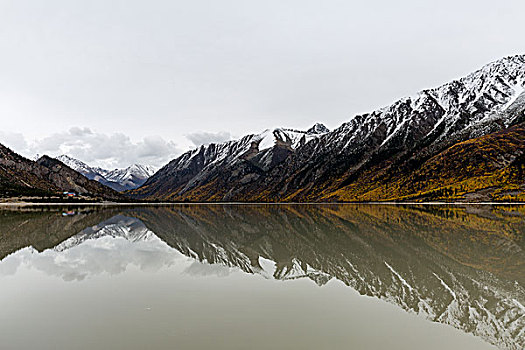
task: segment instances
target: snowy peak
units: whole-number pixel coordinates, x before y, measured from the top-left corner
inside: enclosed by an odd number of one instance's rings
[[[127,189],[132,189],[136,188],[140,186],[151,176],[156,172],[155,167],[136,164],[134,164],[124,169],[116,169],[112,171],[107,172],[105,176],[107,180],[121,184],[123,186],[127,187]]]
[[[278,146],[293,150],[306,143],[320,136],[320,133],[315,134],[304,131],[296,130],[288,128],[276,128],[274,129],[267,129],[260,133],[248,135],[236,140],[227,141],[222,143],[213,143],[201,146],[182,155],[174,161],[180,160],[179,163],[184,167],[189,166],[190,162],[198,160],[205,166],[214,163],[225,161],[229,163],[236,160],[249,158],[257,153],[271,149],[275,146]]]
[[[329,131],[323,124],[318,123],[306,131],[287,128],[276,128],[272,130],[268,129],[261,133],[254,135],[254,141],[258,143],[259,152],[277,145],[288,146],[292,149],[295,149]]]
[[[107,172],[106,177],[108,180],[117,181],[124,181],[129,180],[134,177],[139,178],[148,178],[156,172],[156,170],[154,167],[137,164],[135,164],[123,169],[117,169]]]
[[[507,127],[516,122],[515,118],[502,112],[514,102],[524,90],[525,82],[525,56],[519,55],[505,58],[488,64],[476,71],[462,78],[432,89],[423,90],[413,97],[402,98],[391,105],[363,115],[358,115],[337,129],[330,133],[330,139],[341,147],[355,148],[360,144],[366,143],[374,147],[386,149],[401,144],[408,146],[424,139],[431,142],[445,143],[449,140],[467,139],[482,136],[498,129],[502,126]]]
[[[152,166],[146,165],[136,164],[131,165],[128,169],[130,169],[138,174],[140,174],[145,177],[149,177],[153,175],[157,170],[157,168]]]
[[[80,173],[89,179],[98,181],[101,183],[118,191],[122,191],[136,188],[143,184],[150,176],[154,174],[156,170],[154,167],[145,165],[135,164],[123,169],[115,169],[111,171],[97,167],[92,167],[79,160],[66,155],[62,155],[56,158],[76,171]]]
[[[99,168],[94,168],[79,160],[66,155],[62,155],[55,158],[60,161],[74,170],[80,173],[89,179],[98,181],[104,178],[104,170]]]
[[[429,95],[437,99],[442,106],[447,109],[453,108],[457,104],[473,105],[477,102],[483,104],[486,108],[499,107],[506,104],[522,92],[525,84],[525,56],[520,55],[516,56],[511,56],[488,64],[471,74],[465,77],[434,89],[428,90]],[[474,110],[471,105],[471,110],[475,112],[475,108]],[[423,94],[428,91],[424,91],[420,94]]]
[[[306,133],[311,134],[318,134],[316,135],[328,133],[330,131],[324,124],[320,123],[315,123],[311,128],[306,131]]]

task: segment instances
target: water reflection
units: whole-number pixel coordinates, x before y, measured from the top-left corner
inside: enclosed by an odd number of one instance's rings
[[[27,208],[23,211],[5,210],[0,212],[0,274],[15,274],[20,264],[30,264],[36,269],[65,280],[81,280],[100,273],[119,274],[132,264],[142,269],[157,269],[185,256],[196,260],[184,271],[189,274],[225,276],[233,268],[279,280],[308,278],[320,286],[335,278],[364,295],[383,299],[408,311],[473,334],[501,348],[522,349],[525,344],[525,208],[500,206],[452,207],[445,206],[309,205],[266,205],[248,206],[226,205],[187,205],[189,206],[89,208]]]

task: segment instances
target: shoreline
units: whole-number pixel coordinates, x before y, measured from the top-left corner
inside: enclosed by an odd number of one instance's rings
[[[99,206],[103,207],[138,206],[176,206],[199,205],[286,205],[389,205],[393,206],[408,205],[431,205],[442,206],[451,205],[455,206],[470,205],[525,205],[525,202],[270,202],[192,202],[182,203],[160,202],[156,203],[148,202],[91,202],[79,203],[57,202],[0,202],[0,207],[16,207],[39,206]]]

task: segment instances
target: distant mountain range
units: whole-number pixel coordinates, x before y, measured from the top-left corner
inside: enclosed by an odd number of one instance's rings
[[[56,158],[89,179],[97,181],[119,192],[136,188],[141,186],[150,176],[154,174],[156,170],[154,167],[145,165],[134,164],[126,168],[120,169],[108,170],[98,167],[92,167],[79,160],[66,155],[62,155]]]
[[[397,101],[391,105],[369,113],[355,116],[339,127],[330,131],[320,123],[305,131],[283,128],[269,129],[259,134],[251,134],[236,140],[204,145],[182,154],[155,173],[153,168],[136,165],[123,169],[110,171],[91,167],[65,155],[58,159],[80,173],[118,191],[125,191],[128,198],[143,200],[181,201],[328,202],[351,201],[525,201],[525,55],[507,57],[489,64],[463,78]],[[38,188],[37,184],[28,179],[22,186]]]
[[[489,64],[467,76],[436,88],[422,91],[415,96],[402,99],[389,106],[367,114],[356,116],[333,131],[329,131],[320,124],[305,132],[282,129],[269,130],[262,134],[249,135],[235,141],[206,145],[185,153],[162,168],[139,188],[131,193],[134,198],[183,201],[342,201],[411,200],[524,200],[525,181],[524,177],[525,123],[525,55],[504,58]]]
[[[15,197],[19,196],[32,197],[50,197],[63,196],[63,192],[71,192],[81,197],[103,200],[125,200],[126,197],[118,192],[138,187],[154,172],[154,168],[149,166],[133,165],[124,169],[117,169],[110,171],[104,169],[91,167],[80,161],[65,155],[60,156],[55,159],[45,155],[33,160],[23,157],[6,147],[0,144],[0,197]]]

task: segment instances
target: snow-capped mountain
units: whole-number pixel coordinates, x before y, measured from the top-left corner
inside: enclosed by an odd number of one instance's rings
[[[288,155],[307,143],[326,134],[327,128],[323,125],[317,124],[307,131],[302,131],[285,128],[268,129],[258,134],[253,134],[245,136],[240,139],[228,141],[223,143],[203,145],[182,155],[169,163],[152,176],[135,194],[136,197],[146,197],[160,192],[167,197],[187,192],[215,181],[218,189],[232,190],[236,183],[242,184],[256,180],[263,173],[270,171],[285,159]],[[218,184],[223,181],[228,182],[222,186]]]
[[[81,161],[77,159],[71,157],[67,155],[61,155],[56,158],[76,171],[80,173],[89,179],[99,181],[105,177],[106,170],[96,167],[92,167]]]
[[[136,164],[135,164],[123,169],[115,169],[111,171],[107,171],[104,176],[105,176],[106,180],[117,183],[126,188],[127,189],[133,189],[139,187],[150,177],[156,172],[155,167]]]
[[[430,199],[440,189],[440,182],[459,183],[465,172],[460,169],[450,169],[442,165],[436,168],[446,173],[433,172],[437,177],[436,186],[429,187],[430,182],[413,183],[422,179],[419,172],[424,166],[435,167],[434,159],[451,146],[463,147],[461,142],[479,138],[525,122],[525,55],[504,58],[489,64],[463,78],[432,89],[424,90],[414,96],[401,99],[388,106],[366,114],[356,116],[331,132],[318,125],[302,134],[283,129],[272,130],[262,134],[246,136],[239,140],[201,147],[185,154],[170,163],[146,183],[135,195],[140,198],[172,199],[176,200],[299,201],[382,200],[429,193]],[[492,171],[504,172],[509,166],[520,170],[520,150],[523,136],[519,128],[506,135],[499,134],[494,138],[504,144],[517,146],[502,153],[494,155],[494,159],[507,159]],[[447,189],[448,193],[465,193],[465,187],[477,191],[485,181],[471,171],[468,186]],[[454,154],[472,157],[485,151],[476,145]],[[521,179],[515,178],[515,186],[522,186]],[[285,131],[287,136],[280,136],[281,130]],[[503,182],[497,186],[507,186]],[[485,165],[477,164],[480,169]]]
[[[401,99],[391,105],[368,114],[356,116],[328,135],[326,142],[339,148],[341,152],[366,142],[372,141],[376,149],[393,147],[400,143],[413,144],[418,141],[440,142],[455,141],[480,136],[509,126],[518,121],[519,115],[510,115],[503,113],[519,99],[525,98],[525,55],[508,57],[491,63],[465,77],[432,89],[422,91],[415,96]]]
[[[268,191],[273,199],[284,198],[291,200],[373,200],[384,199],[392,189],[391,183],[393,178],[402,178],[411,173],[417,172],[424,163],[448,148],[467,140],[487,135],[524,122],[525,55],[508,57],[489,64],[463,78],[436,88],[422,91],[415,96],[401,99],[389,106],[367,114],[355,116],[347,123],[298,149],[279,171],[271,175]],[[375,189],[366,185],[377,182],[386,184],[382,190],[384,194],[372,193]],[[413,183],[405,183],[405,186],[417,188]],[[372,192],[367,198],[366,191]],[[450,175],[443,173],[442,178]]]
[[[155,167],[135,164],[123,169],[106,170],[99,167],[92,167],[79,160],[66,155],[62,155],[56,158],[73,169],[90,179],[98,181],[101,183],[118,191],[123,191],[136,188],[142,185],[149,177],[155,173]]]

